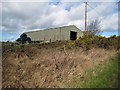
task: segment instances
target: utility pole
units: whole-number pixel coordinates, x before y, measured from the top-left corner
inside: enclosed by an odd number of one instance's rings
[[[85,31],[87,31],[87,4],[88,6],[87,2],[83,2],[85,3]]]

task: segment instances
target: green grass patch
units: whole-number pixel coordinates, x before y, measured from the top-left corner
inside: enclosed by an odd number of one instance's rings
[[[109,60],[108,62],[102,65],[99,65],[93,68],[90,68],[89,71],[88,69],[84,75],[84,81],[80,81],[82,80],[79,78],[78,78],[73,82],[69,85],[68,86],[76,88],[117,88],[118,86],[118,73],[120,74],[120,72],[118,72],[118,68],[118,64],[120,64],[120,61],[117,60],[120,60],[120,52],[118,53],[117,54],[117,55]]]

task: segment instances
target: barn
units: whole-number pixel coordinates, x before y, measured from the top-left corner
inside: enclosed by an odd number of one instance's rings
[[[43,30],[33,31],[29,32],[25,32],[26,35],[31,38],[32,41],[50,41],[65,40],[76,40],[78,38],[83,36],[83,32],[78,28],[74,25],[69,25],[71,26],[66,26],[54,28],[51,28]]]

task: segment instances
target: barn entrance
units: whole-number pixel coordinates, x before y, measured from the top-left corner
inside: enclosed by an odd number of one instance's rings
[[[77,32],[73,31],[70,31],[70,40],[76,40],[77,38]]]

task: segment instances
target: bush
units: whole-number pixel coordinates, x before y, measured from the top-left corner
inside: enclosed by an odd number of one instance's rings
[[[32,38],[28,37],[27,38],[28,43],[31,43],[31,39]]]
[[[119,49],[120,48],[120,44],[117,42],[120,41],[120,36],[118,36],[114,35],[108,38],[107,38],[103,36],[98,35],[100,36],[92,36],[88,34],[89,35],[85,34],[84,35],[81,39],[81,37],[73,42],[68,43],[67,48],[77,47],[81,47],[86,50],[90,50],[88,49],[93,48],[99,47],[97,48],[111,49]]]
[[[20,35],[20,39],[19,37],[16,41],[23,44],[27,42],[30,43],[31,43],[31,38],[30,37],[26,37],[28,36],[24,33]]]

